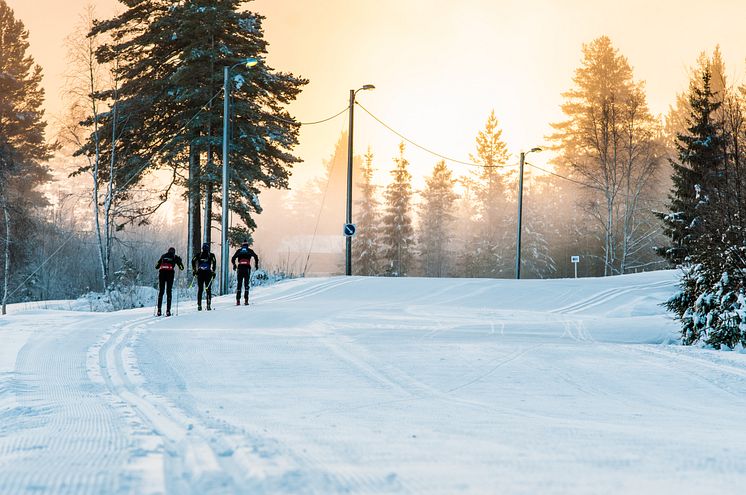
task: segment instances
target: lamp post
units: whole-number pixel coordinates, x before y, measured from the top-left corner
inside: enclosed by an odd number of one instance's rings
[[[223,157],[222,172],[222,208],[221,212],[222,216],[221,231],[221,281],[220,294],[225,295],[228,291],[228,260],[229,256],[228,233],[228,224],[229,210],[228,206],[229,188],[229,116],[230,92],[231,88],[230,81],[230,71],[241,64],[248,68],[255,66],[259,61],[255,58],[248,58],[231,66],[224,66],[224,93],[222,159]],[[209,223],[209,218],[204,220]]]
[[[352,224],[352,186],[353,164],[353,135],[354,113],[354,106],[356,93],[362,90],[366,90],[375,89],[375,86],[371,84],[367,84],[356,90],[350,90],[349,109],[348,147],[347,193],[346,212],[346,217],[345,224]],[[351,249],[352,239],[350,235],[346,235],[345,275],[349,277],[352,273],[352,254]]]
[[[532,152],[538,152],[543,151],[538,146],[526,152],[520,152],[519,178],[518,201],[517,227],[516,265],[515,270],[516,279],[520,279],[521,255],[521,244],[522,222],[522,207],[523,185],[523,181],[525,157],[528,154]]]

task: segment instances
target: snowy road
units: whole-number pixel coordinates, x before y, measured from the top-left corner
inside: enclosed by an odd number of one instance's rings
[[[234,307],[231,298],[219,298],[214,312],[196,312],[182,302],[179,317],[154,319],[151,309],[102,314],[41,310],[18,311],[0,320],[0,494],[241,493],[597,494],[602,493],[742,493],[746,482],[746,354],[670,346],[678,329],[658,305],[674,291],[673,271],[611,278],[543,281],[359,278],[301,279],[255,290],[250,307]]]

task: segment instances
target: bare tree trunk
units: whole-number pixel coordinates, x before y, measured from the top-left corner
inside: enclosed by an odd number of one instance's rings
[[[103,260],[105,273],[106,291],[108,295],[108,284],[110,280],[112,237],[113,239],[112,228],[113,218],[111,212],[114,199],[114,182],[116,155],[117,133],[118,104],[117,99],[117,89],[115,88],[114,99],[112,111],[112,127],[111,148],[109,179],[104,204],[104,219],[105,255]]]
[[[211,184],[206,185],[205,198],[204,223],[204,233],[203,242],[211,245],[211,224],[212,212],[213,190],[213,185]]]
[[[206,168],[210,177],[208,184],[206,185],[205,196],[204,223],[204,231],[203,242],[211,245],[212,211],[214,186],[212,178],[212,171],[214,170],[213,155],[213,150],[212,143],[208,141],[207,148],[207,160]],[[212,126],[213,104],[211,99],[208,106],[207,136],[210,140],[212,137]],[[214,61],[211,57],[210,64],[210,77],[209,94],[214,94]],[[211,45],[214,51],[214,39],[211,35]]]
[[[96,85],[96,75],[95,42],[93,38],[88,38],[86,58],[88,73],[88,80],[90,100],[94,126],[93,135],[95,150],[92,172],[93,187],[92,190],[92,203],[101,272],[101,278],[103,290],[107,290],[108,286],[106,263],[105,242],[102,236],[99,202],[99,177],[100,155],[99,118],[97,99],[95,95],[97,90]]]
[[[610,199],[608,190],[607,192],[607,218],[605,231],[605,236],[604,257],[605,261],[604,265],[604,276],[608,276],[614,273],[610,268],[613,261],[612,251],[613,237],[612,231],[613,227],[613,200]]]
[[[10,259],[10,246],[11,242],[10,223],[10,217],[6,200],[3,197],[2,206],[4,215],[5,229],[5,243],[3,288],[2,309],[2,315],[6,315],[6,309],[9,281]]]
[[[191,262],[192,257],[200,251],[201,229],[201,220],[200,215],[201,211],[200,176],[199,154],[197,146],[193,142],[190,144],[189,163],[189,188],[188,199],[189,219],[188,248],[187,259]]]

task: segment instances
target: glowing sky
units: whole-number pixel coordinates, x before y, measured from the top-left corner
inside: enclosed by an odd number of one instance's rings
[[[269,62],[274,68],[308,77],[311,82],[290,110],[300,121],[313,121],[332,115],[346,106],[349,90],[371,82],[378,89],[359,93],[359,101],[384,121],[414,141],[443,154],[464,160],[474,151],[474,139],[493,107],[504,131],[503,136],[513,154],[542,143],[551,122],[560,119],[561,93],[570,88],[572,74],[581,61],[581,45],[605,33],[633,66],[635,78],[646,81],[649,105],[654,113],[665,113],[675,94],[687,88],[688,72],[700,52],[720,44],[731,80],[743,81],[746,34],[742,26],[746,13],[744,0],[711,0],[707,2],[680,0],[519,0],[257,0],[248,4],[250,9],[266,15],[265,32],[270,45]],[[31,52],[44,69],[49,113],[59,113],[63,105],[59,97],[65,50],[62,44],[88,0],[6,0],[31,32]],[[329,123],[303,128],[298,153],[305,161],[295,173],[302,181],[332,152],[337,139],[348,123],[344,116]],[[370,144],[376,156],[376,166],[384,172],[390,168],[400,140],[358,109],[355,115],[355,149],[362,153]],[[407,154],[417,184],[429,172],[438,159],[409,145]],[[113,0],[94,1],[100,16],[109,15],[117,3]],[[549,155],[539,154],[532,158],[536,164],[544,164]],[[458,176],[466,172],[467,166],[451,164]]]

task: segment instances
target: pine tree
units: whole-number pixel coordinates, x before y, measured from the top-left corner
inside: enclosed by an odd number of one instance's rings
[[[14,14],[4,0],[0,0],[0,208],[2,235],[3,264],[2,315],[9,295],[9,285],[13,274],[20,271],[14,266],[23,266],[29,254],[26,243],[32,239],[38,221],[33,214],[34,208],[43,206],[47,201],[37,188],[51,178],[44,162],[50,159],[55,146],[46,143],[42,106],[45,93],[41,87],[42,70],[27,53],[29,46],[28,33],[21,21],[15,19]]]
[[[251,215],[262,212],[258,199],[260,187],[287,188],[291,166],[301,161],[290,153],[298,141],[298,125],[283,107],[296,98],[306,80],[273,69],[266,63],[267,43],[263,38],[262,16],[245,10],[240,0],[125,0],[126,11],[112,19],[98,24],[92,33],[107,33],[114,41],[99,49],[100,62],[118,61],[117,75],[122,82],[118,100],[119,115],[116,122],[111,113],[103,117],[104,136],[115,122],[120,128],[118,150],[121,161],[116,180],[119,186],[134,185],[148,173],[160,168],[171,169],[173,181],[187,189],[190,214],[190,235],[192,248],[199,247],[201,234],[199,210],[201,190],[211,193],[220,183],[218,163],[222,162],[222,99],[220,95],[224,66],[233,66],[249,58],[258,58],[259,64],[249,69],[238,68],[232,73],[230,165],[230,209],[238,214],[248,231],[256,227]],[[144,218],[155,210],[149,207],[138,215]],[[217,193],[211,199],[218,204],[221,198]],[[163,193],[162,202],[167,198],[170,187]]]
[[[467,242],[466,257],[462,259],[462,270],[467,276],[498,277],[506,274],[510,267],[508,254],[514,241],[511,235],[514,216],[508,209],[509,201],[506,186],[505,166],[509,157],[506,145],[501,137],[502,131],[498,126],[498,122],[493,109],[488,118],[484,130],[479,132],[476,139],[477,151],[470,159],[481,165],[480,170],[474,173],[470,179],[470,187],[474,194],[477,205],[478,220],[475,233]]]
[[[391,173],[393,180],[385,190],[385,211],[382,228],[382,242],[385,247],[384,260],[387,265],[387,274],[394,276],[407,276],[412,268],[414,243],[414,234],[411,210],[412,206],[412,196],[411,175],[408,169],[409,163],[404,157],[405,144],[402,142],[399,147],[400,152],[399,157],[395,159],[396,164]]]
[[[458,197],[454,189],[456,181],[443,160],[436,164],[430,177],[426,178],[426,186],[421,195],[422,201],[419,207],[420,220],[419,225],[420,232],[418,245],[424,276],[433,277],[442,277],[449,276],[451,272],[453,253],[452,241],[454,236],[453,225],[456,218],[454,213],[455,203]]]
[[[358,211],[356,224],[357,232],[352,244],[353,254],[353,268],[356,275],[374,276],[381,274],[380,257],[383,251],[380,242],[380,227],[379,216],[380,204],[377,198],[377,186],[373,184],[373,154],[369,147],[364,159],[364,165],[362,171],[362,180],[358,185],[360,190],[361,198],[357,201]]]

